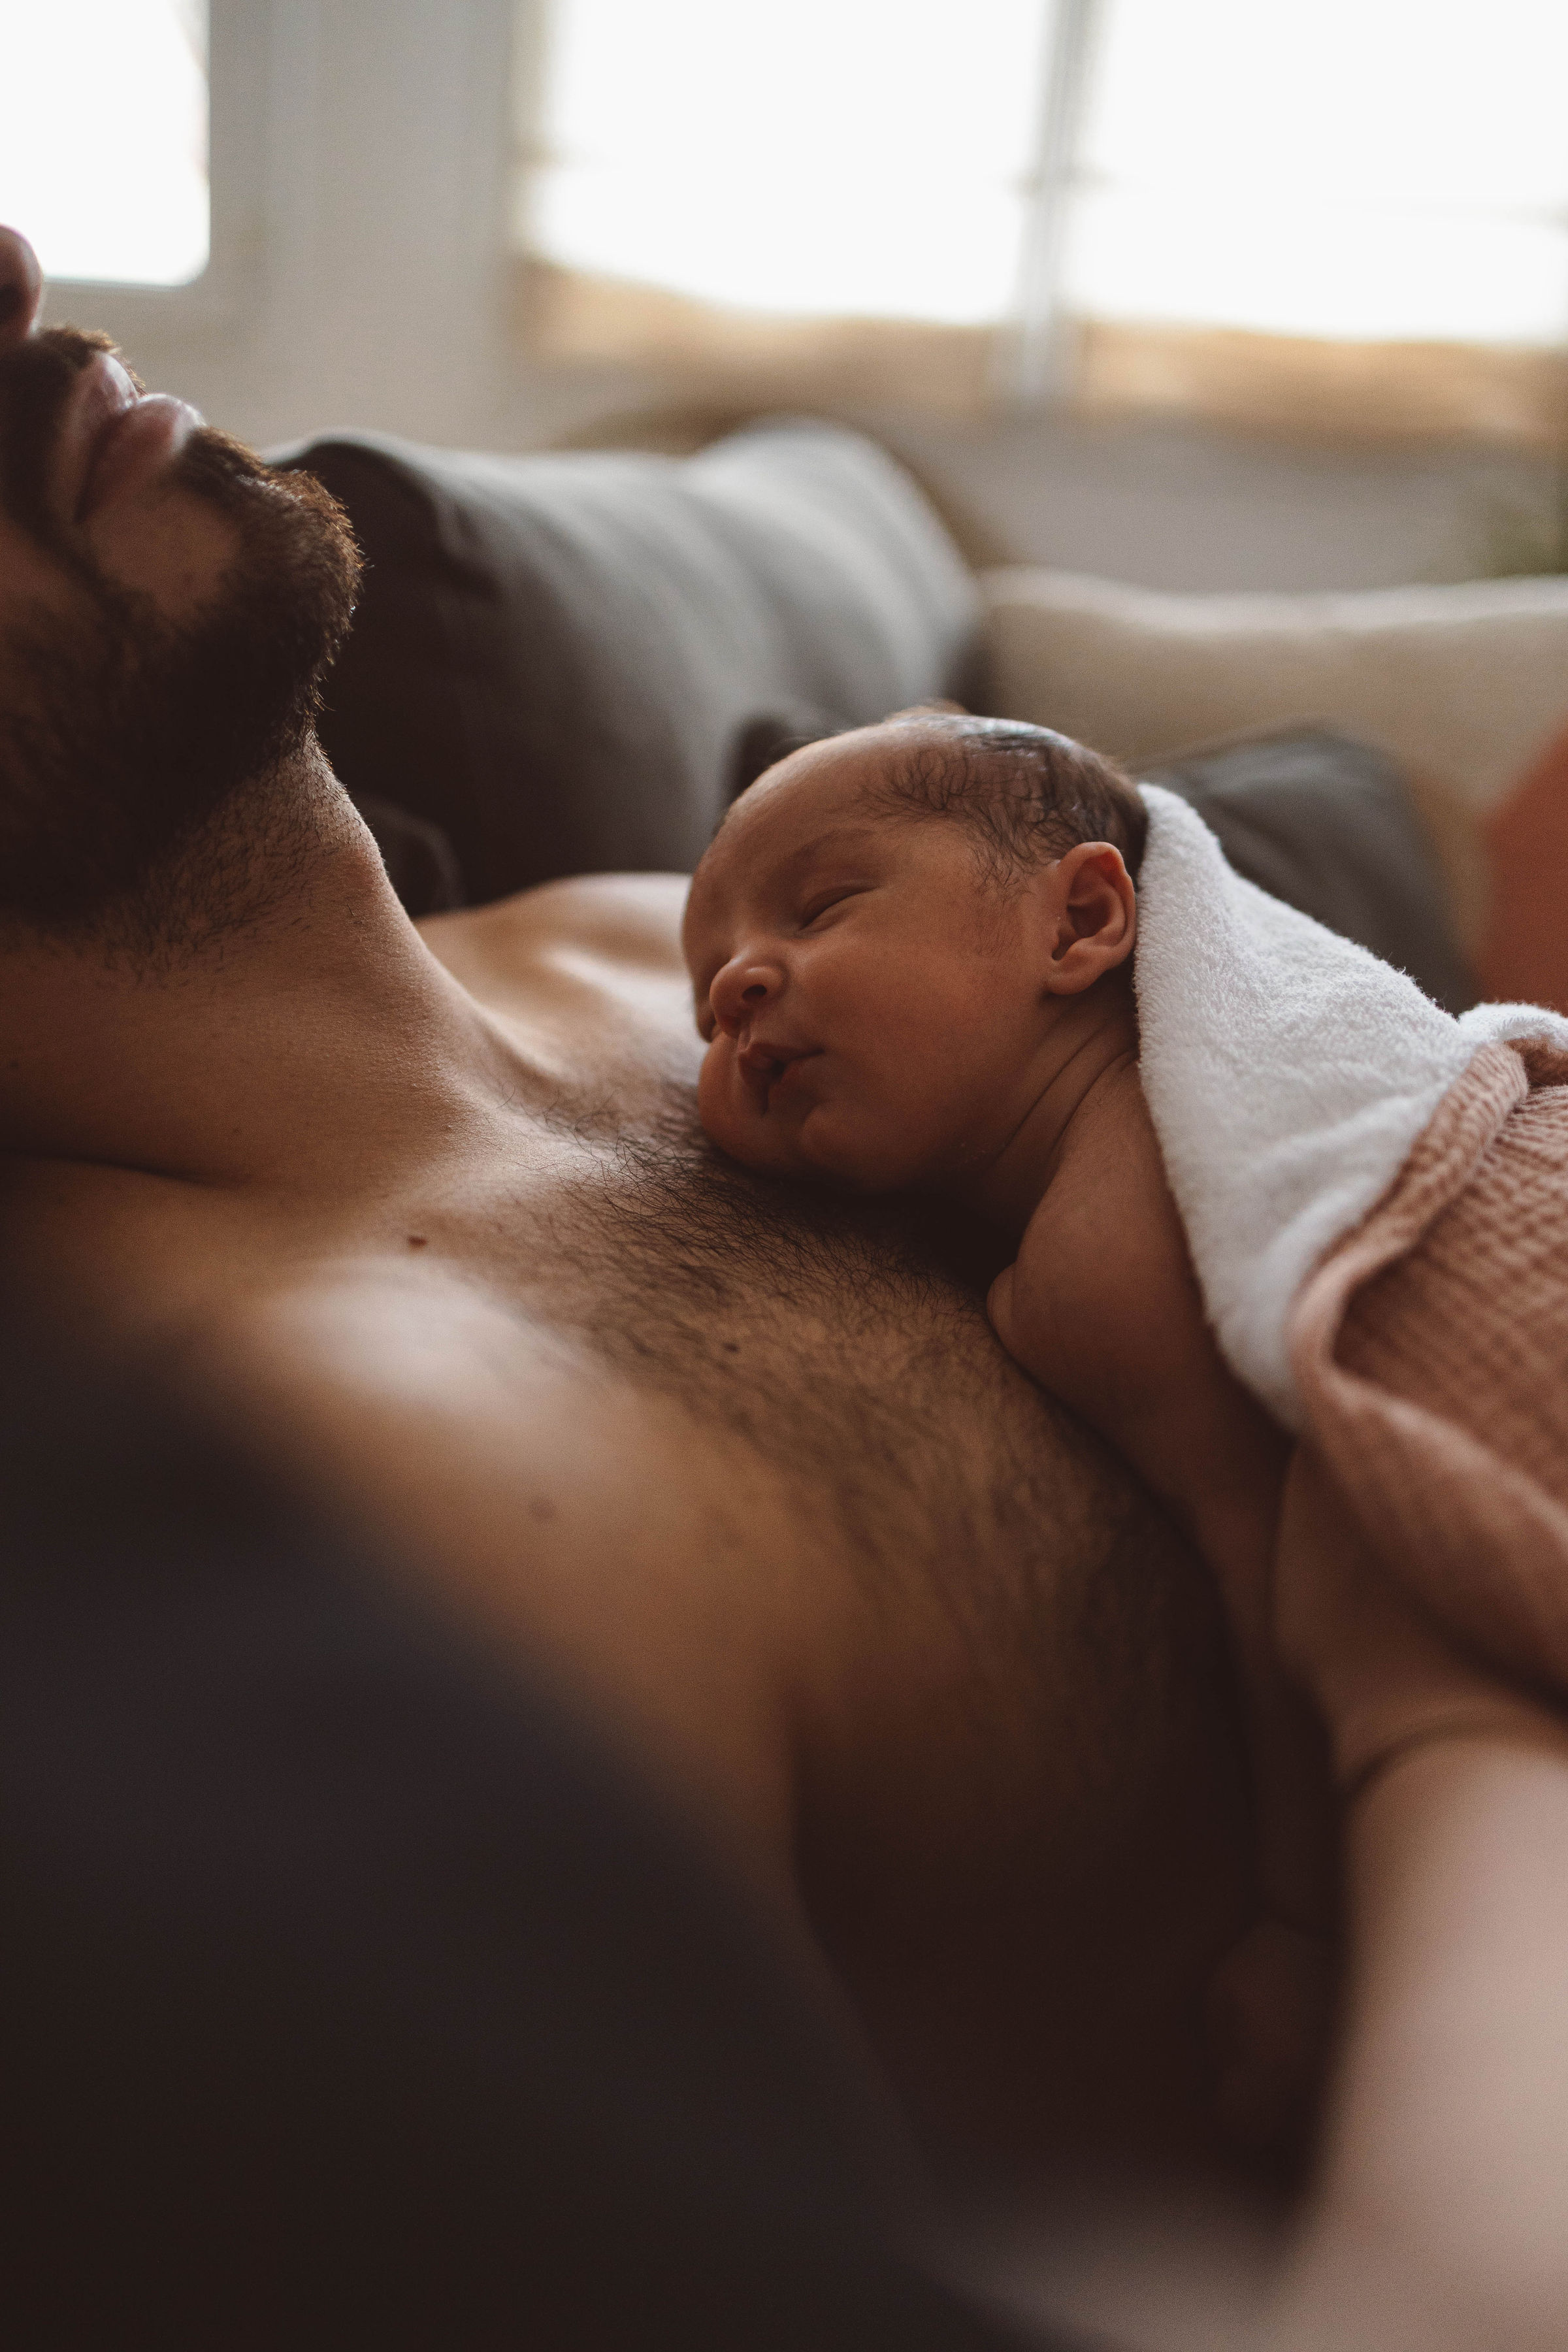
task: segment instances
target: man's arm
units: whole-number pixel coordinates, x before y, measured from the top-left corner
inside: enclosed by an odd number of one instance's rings
[[[1352,1966],[1344,2037],[1320,2189],[1274,2339],[1295,2352],[1435,2352],[1560,2346],[1568,2335],[1568,1726],[1458,1655],[1384,1580],[1310,1460],[1291,1475],[1279,1561],[1282,1637],[1321,1706],[1348,1799],[1346,1849]]]

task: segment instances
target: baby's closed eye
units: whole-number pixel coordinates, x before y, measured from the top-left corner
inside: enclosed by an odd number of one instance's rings
[[[799,927],[803,929],[810,928],[830,910],[862,894],[858,888],[838,886],[830,890],[820,893],[806,901],[799,918]]]

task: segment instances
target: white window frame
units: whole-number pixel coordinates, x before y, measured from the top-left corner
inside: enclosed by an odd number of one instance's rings
[[[248,310],[257,293],[264,246],[274,0],[209,0],[208,45],[210,239],[208,262],[197,277],[184,285],[170,287],[50,275],[47,316],[111,317],[117,337],[133,348],[140,340],[206,333],[228,326]]]

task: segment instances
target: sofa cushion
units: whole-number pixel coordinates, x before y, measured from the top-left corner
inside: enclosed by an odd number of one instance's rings
[[[1380,748],[1407,771],[1448,785],[1477,807],[1496,800],[1568,717],[1568,580],[1514,580],[1327,595],[1168,594],[1056,572],[1013,569],[983,575],[989,650],[984,708],[1056,727],[1133,764],[1244,730],[1322,723]]]
[[[310,468],[346,506],[368,558],[363,597],[350,640],[329,682],[322,739],[343,782],[445,832],[473,903],[570,872],[690,868],[729,799],[784,743],[870,720],[923,697],[973,694],[979,608],[973,579],[920,490],[877,445],[844,428],[785,421],[739,432],[689,458],[624,453],[498,457],[425,448],[369,433],[331,434],[281,453],[277,462]]]
[[[1403,970],[1444,1008],[1458,1013],[1476,1001],[1477,989],[1454,925],[1438,857],[1397,771],[1381,752],[1326,730],[1313,729],[1229,741],[1142,770],[1144,780],[1167,786],[1189,801],[1216,835],[1231,866],[1250,881]]]
[[[1568,926],[1563,910],[1568,902],[1568,732],[1562,734],[1538,758],[1510,796],[1489,814],[1485,833],[1490,869],[1488,922],[1478,950],[1477,962],[1488,994],[1498,1000],[1540,1003],[1568,1013]]]

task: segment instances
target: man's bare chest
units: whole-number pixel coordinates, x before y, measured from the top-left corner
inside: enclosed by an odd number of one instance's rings
[[[342,1199],[262,1202],[72,1177],[13,1202],[13,1223],[51,1288],[69,1265],[123,1341],[174,1367],[276,1460],[502,1644],[550,1667],[774,1885],[797,1885],[830,1954],[871,2009],[918,1914],[935,1975],[915,1989],[910,2030],[922,2049],[948,2032],[979,1915],[1014,1920],[1042,1885],[1082,1875],[1082,1847],[1116,1852],[1166,1677],[1154,1670],[1178,1559],[1123,1471],[1009,1361],[988,1326],[971,1239],[909,1210],[811,1196],[736,1171],[709,1151],[679,1095],[637,1126],[578,1107],[478,1153],[387,1171]],[[1054,2043],[1037,2071],[1060,2075]],[[1016,2031],[1003,2073],[1018,2074]]]
[[[1027,1582],[1068,1519],[1102,1517],[1120,1476],[999,1348],[984,1311],[990,1243],[947,1213],[884,1201],[858,1202],[754,1176],[729,1163],[700,1138],[686,1101],[673,1091],[666,1117],[628,1133],[575,1132],[549,1178],[470,1229],[460,1245],[497,1297],[584,1350],[612,1379],[676,1412],[691,1428],[694,1450],[711,1439],[765,1467],[817,1544],[842,1546],[864,1566],[950,1577],[960,1560],[998,1586]]]
[[[374,1373],[407,1393],[427,1385],[432,1412],[480,1388],[509,1459],[550,1451],[540,1416],[546,1393],[571,1394],[584,1425],[627,1415],[658,1433],[659,1489],[680,1507],[722,1494],[754,1530],[757,1548],[831,1557],[868,1584],[941,1591],[1001,1630],[1029,1614],[1058,1559],[1092,1558],[1126,1508],[1125,1480],[1007,1359],[986,1323],[975,1239],[910,1208],[816,1195],[736,1170],[702,1140],[679,1088],[634,1127],[584,1100],[496,1130],[480,1150],[387,1169],[351,1185],[255,1201],[79,1173],[16,1203],[25,1252],[94,1300],[112,1325],[176,1362],[241,1361],[256,1345],[306,1393]]]

